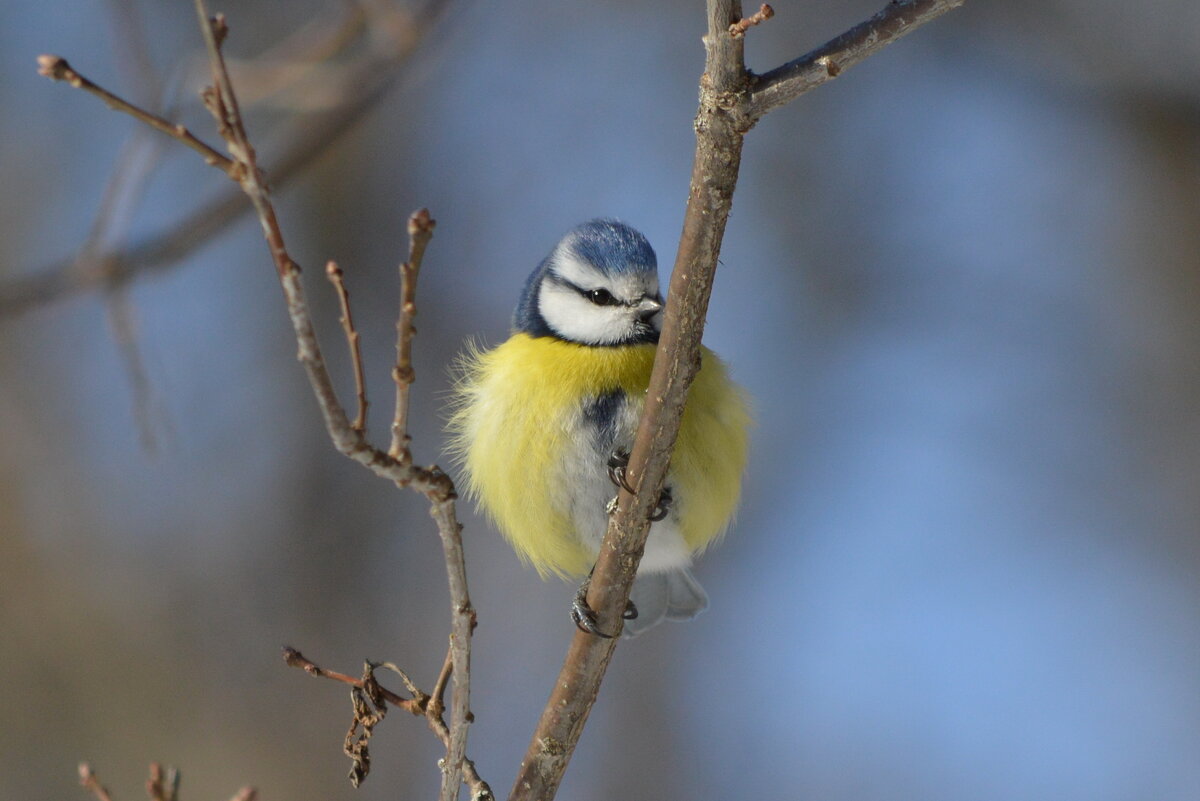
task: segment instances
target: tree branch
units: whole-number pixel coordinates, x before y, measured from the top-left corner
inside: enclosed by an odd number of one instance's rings
[[[893,0],[871,19],[858,25],[813,51],[757,77],[753,83],[749,115],[755,121],[770,111],[791,101],[833,78],[872,55],[879,50],[945,13],[962,5],[966,0]]]
[[[707,0],[706,67],[700,81],[700,105],[695,121],[696,147],[683,228],[671,278],[663,324],[644,409],[626,472],[635,494],[620,490],[618,510],[611,518],[593,573],[587,600],[604,632],[620,632],[624,612],[649,531],[649,521],[664,483],[689,388],[700,367],[699,348],[720,249],[738,177],[744,135],[762,115],[837,73],[824,68],[825,77],[807,87],[808,61],[846,67],[965,0],[908,0],[891,3],[884,11],[815,52],[754,82],[744,66],[744,34],[749,25],[737,0]],[[594,702],[618,641],[576,632],[524,759],[510,797],[511,801],[530,801],[553,798]]]
[[[443,776],[441,798],[450,801],[456,795],[465,754],[467,731],[470,721],[469,702],[470,640],[475,615],[469,599],[461,537],[461,525],[457,522],[454,501],[456,494],[449,478],[436,467],[425,470],[415,468],[406,447],[398,459],[369,446],[347,420],[325,367],[304,297],[299,267],[289,256],[252,147],[240,117],[234,92],[220,52],[220,42],[228,31],[221,16],[210,21],[203,0],[194,2],[210,57],[214,84],[204,97],[235,160],[244,167],[238,180],[257,212],[282,285],[300,350],[300,356],[321,406],[331,438],[347,448],[348,454],[369,453],[374,463],[381,456],[399,486],[407,485],[424,472],[431,489],[425,492],[442,541],[452,601],[452,626],[451,643],[454,650],[454,695],[446,757],[442,763]]]
[[[440,699],[452,662],[449,654],[432,694],[426,694],[414,685],[402,671],[397,671],[413,697],[406,699],[374,681],[373,689],[389,702],[416,716],[425,717],[431,729],[443,744],[449,747],[451,740],[451,733],[442,716],[443,708]],[[295,649],[283,648],[284,661],[290,666],[299,668],[315,677],[328,678],[362,690],[366,688],[366,682],[361,678],[321,668]],[[479,776],[472,761],[463,757],[462,780],[471,791],[472,801],[491,801],[494,797],[488,784]]]
[[[670,284],[662,330],[642,416],[627,470],[634,496],[622,489],[594,570],[587,600],[604,631],[617,633],[649,530],[649,520],[663,486],[689,387],[699,366],[699,347],[717,257],[738,173],[743,136],[749,125],[736,112],[748,80],[743,61],[743,37],[734,37],[729,29],[742,18],[741,4],[735,0],[708,0],[705,72],[700,81],[701,98],[695,126],[697,141],[683,231]],[[523,762],[510,798],[515,801],[553,798],[592,707],[618,639],[604,639],[577,631]]]
[[[45,54],[37,57],[39,74],[57,81],[65,81],[73,87],[81,89],[97,96],[113,109],[130,115],[149,126],[175,139],[201,154],[207,164],[220,169],[236,179],[234,162],[194,136],[184,125],[171,123],[107,91],[75,71],[63,57]]]
[[[774,16],[774,9],[768,4],[763,3],[759,11],[749,17],[743,18],[729,26],[729,32],[732,37],[737,38],[744,36],[749,29],[762,23]]]
[[[304,366],[330,436],[337,450],[400,486],[410,486],[427,496],[442,541],[451,592],[454,696],[450,723],[444,739],[448,754],[442,762],[442,799],[453,799],[464,771],[467,730],[472,717],[469,710],[470,641],[475,617],[468,594],[460,525],[456,520],[454,484],[437,466],[426,468],[414,465],[407,447],[394,457],[371,445],[349,421],[326,368],[305,299],[299,267],[288,254],[262,171],[258,167],[256,153],[246,132],[220,48],[228,30],[223,17],[209,18],[203,0],[194,1],[210,60],[213,84],[201,94],[229,150],[232,167],[224,170],[237,181],[255,209],[279,278],[298,345],[298,358]],[[146,114],[122,99],[109,104],[190,145],[191,135],[180,127],[167,125],[165,129],[146,119]],[[44,57],[38,61],[49,76],[67,78],[58,57]],[[72,84],[80,88],[96,87],[71,70]],[[116,97],[105,90],[93,92],[107,99]],[[428,242],[427,230],[419,247]]]

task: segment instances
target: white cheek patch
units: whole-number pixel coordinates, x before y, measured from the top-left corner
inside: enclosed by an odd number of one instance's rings
[[[587,344],[608,344],[618,342],[626,338],[633,324],[633,311],[626,306],[599,306],[590,302],[574,289],[551,281],[545,281],[541,285],[538,300],[538,309],[550,328],[563,338]]]

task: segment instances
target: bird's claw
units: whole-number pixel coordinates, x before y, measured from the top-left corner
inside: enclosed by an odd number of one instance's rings
[[[665,486],[661,493],[657,504],[653,512],[649,517],[649,521],[657,522],[666,518],[669,513],[673,500],[670,488]]]
[[[624,620],[633,620],[638,618],[639,614],[637,607],[632,600],[628,600],[622,616]]]
[[[623,449],[619,448],[613,451],[608,460],[607,465],[609,479],[614,485],[636,495],[636,490],[629,485],[626,473],[629,460],[629,453]],[[673,498],[669,487],[664,487],[653,512],[648,519],[652,522],[657,522],[667,518]],[[611,516],[616,511],[619,499],[619,495],[611,499],[606,506],[606,513]]]
[[[597,616],[588,603],[586,597],[590,584],[590,574],[580,587],[571,605],[571,617],[577,627],[582,631],[606,639],[612,639],[613,635],[604,632],[600,630]],[[637,618],[639,613],[633,601],[627,601],[622,617],[625,620],[633,620]]]
[[[619,447],[613,451],[607,462],[609,480],[618,487],[624,489],[632,494],[636,492],[628,483],[626,473],[629,461],[629,452]]]
[[[573,620],[578,629],[592,635],[607,639],[611,639],[612,635],[605,633],[599,629],[598,622],[595,612],[589,607],[585,603],[581,606],[577,599],[572,603],[571,614]]]

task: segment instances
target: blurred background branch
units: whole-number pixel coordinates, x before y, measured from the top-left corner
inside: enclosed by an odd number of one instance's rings
[[[247,86],[247,112],[262,104],[304,111],[290,114],[280,130],[271,135],[284,143],[271,149],[278,154],[271,170],[273,185],[280,189],[353,128],[384,97],[400,76],[402,67],[451,4],[449,0],[432,0],[414,8],[379,0],[375,2],[331,4],[341,19],[331,19],[328,12],[257,58],[236,62],[233,69]],[[242,192],[231,190],[199,207],[163,231],[134,244],[116,243],[102,250],[92,248],[73,258],[47,264],[20,276],[0,279],[0,316],[20,314],[78,293],[119,287],[139,277],[172,268],[251,209]],[[144,141],[140,129],[133,135],[139,143]]]

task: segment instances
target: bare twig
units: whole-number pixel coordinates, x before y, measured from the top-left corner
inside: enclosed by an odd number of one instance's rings
[[[379,697],[417,716],[424,716],[431,729],[444,745],[449,746],[451,739],[450,730],[442,717],[443,708],[438,697],[439,687],[444,690],[451,661],[448,656],[447,664],[443,667],[433,694],[424,693],[412,683],[404,673],[389,663],[382,665],[398,673],[413,697],[406,699],[374,681],[371,670],[374,666],[369,664],[365,675],[371,675],[374,689]],[[327,678],[361,689],[366,689],[364,679],[321,668],[293,648],[283,648],[284,661],[291,666],[301,668],[312,676]],[[462,765],[462,782],[468,786],[473,801],[489,801],[494,797],[489,786],[478,774],[472,761],[464,758]]]
[[[771,110],[787,103],[833,78],[895,41],[945,13],[962,5],[966,0],[893,0],[871,19],[858,25],[813,51],[757,77],[753,82],[751,99],[747,112],[752,120],[757,120]]]
[[[745,35],[746,31],[752,27],[758,25],[774,16],[774,10],[770,5],[763,3],[760,8],[759,11],[749,17],[743,18],[729,26],[730,37],[739,38]]]
[[[618,632],[649,529],[649,519],[662,489],[689,388],[700,366],[699,347],[722,239],[738,177],[744,135],[761,115],[799,94],[786,66],[772,88],[752,90],[752,80],[744,65],[743,36],[733,34],[743,20],[741,4],[735,0],[707,0],[706,68],[700,82],[700,104],[695,123],[697,141],[684,223],[671,280],[662,329],[645,404],[626,474],[636,493],[620,490],[618,509],[611,519],[593,572],[587,599],[603,631]],[[510,794],[512,801],[553,798],[595,700],[618,640],[576,632]],[[915,7],[959,5],[964,0],[898,0],[870,21],[839,38],[848,54],[870,53],[933,16],[913,15]],[[838,50],[832,43],[818,52]]]
[[[453,671],[453,661],[454,651],[452,645],[448,650],[441,670],[433,688],[429,705],[430,713],[440,717],[444,711],[444,694]]]
[[[470,711],[470,676],[471,638],[476,622],[476,615],[469,598],[464,554],[461,536],[461,524],[457,522],[455,505],[452,498],[432,503],[431,512],[441,538],[447,570],[451,599],[452,628],[450,636],[450,649],[453,655],[453,695],[446,756],[442,763],[443,777],[440,801],[452,801],[457,795],[457,786],[460,769],[466,773],[466,748],[468,727],[473,718]]]
[[[345,334],[350,352],[356,389],[357,407],[356,418],[350,425],[355,431],[363,432],[366,424],[367,400],[359,334],[354,326],[348,295],[344,281],[344,273],[334,260],[327,263],[326,274],[337,292],[341,314],[340,321]]]
[[[72,86],[89,92],[101,98],[113,109],[126,113],[155,129],[177,140],[201,154],[207,163],[220,169],[236,179],[234,162],[194,136],[183,125],[171,123],[111,93],[89,80],[73,69],[65,59],[54,55],[45,54],[38,57],[39,74],[52,79],[66,82]]]
[[[79,764],[78,771],[81,786],[95,795],[98,801],[112,801],[112,798],[107,789],[99,782],[98,778],[87,762]]]
[[[415,378],[411,356],[412,339],[416,332],[413,322],[416,313],[415,296],[417,280],[423,256],[436,224],[426,209],[421,209],[411,214],[408,223],[409,247],[408,259],[400,265],[401,291],[397,327],[397,359],[393,374],[396,392],[391,444],[389,454],[395,458],[404,458],[409,446],[409,441],[407,421],[408,417],[410,388]]]
[[[334,671],[327,670],[318,666],[297,650],[285,647],[283,651],[284,659],[289,666],[298,667],[314,677],[327,678],[361,689],[363,688],[363,679]],[[414,693],[414,698],[407,699],[381,686],[379,688],[385,700],[396,706],[404,709],[415,716],[424,716],[429,696]]]

